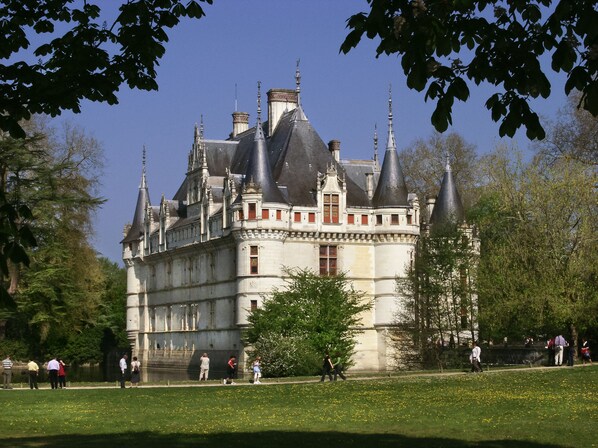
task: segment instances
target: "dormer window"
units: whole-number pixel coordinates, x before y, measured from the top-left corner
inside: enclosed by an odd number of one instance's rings
[[[256,218],[256,204],[254,203],[249,203],[248,206],[248,219],[251,220],[255,220]]]
[[[324,200],[323,206],[324,206],[323,213],[324,211],[323,222],[326,223],[339,223],[339,194],[324,194]]]

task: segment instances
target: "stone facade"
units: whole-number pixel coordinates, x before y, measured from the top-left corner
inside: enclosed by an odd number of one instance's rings
[[[241,335],[251,309],[259,307],[272,288],[284,286],[284,268],[307,268],[324,275],[345,272],[356,289],[364,292],[364,300],[373,303],[371,310],[363,314],[354,360],[356,370],[383,371],[391,368],[395,358],[387,341],[388,329],[393,325],[397,308],[396,278],[405,276],[413,257],[420,230],[420,207],[416,195],[406,193],[403,176],[397,163],[391,112],[389,116],[388,145],[383,166],[378,166],[377,157],[363,161],[337,161],[305,117],[297,91],[272,90],[268,98],[277,100],[268,122],[261,124],[259,113],[256,127],[232,134],[227,140],[204,139],[203,127],[196,127],[186,175],[174,199],[162,198],[159,205],[151,205],[144,169],[133,223],[127,226],[123,242],[123,257],[127,270],[127,330],[134,353],[146,367],[168,365],[184,369],[194,369],[202,352],[209,352],[214,366],[223,365],[230,354],[237,354],[242,366],[244,351]]]

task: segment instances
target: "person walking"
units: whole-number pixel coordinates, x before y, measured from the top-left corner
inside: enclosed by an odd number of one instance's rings
[[[481,349],[475,340],[472,343],[472,351],[470,355],[470,362],[472,365],[471,371],[475,373],[478,373],[483,371],[481,365]]]
[[[32,359],[31,359],[27,365],[29,383],[30,389],[38,389],[38,381],[39,367],[37,363]]]
[[[555,366],[561,366],[563,361],[563,357],[564,347],[568,344],[563,336],[559,334],[555,339],[554,341],[555,351]]]
[[[128,357],[125,353],[123,355],[119,362],[119,368],[121,373],[120,378],[120,388],[125,388],[126,375],[127,367],[127,361]]]
[[[66,370],[65,372],[66,365],[60,357],[58,360],[59,365],[58,374],[58,384],[60,388],[66,388]]]
[[[253,369],[254,379],[253,384],[262,384],[260,383],[261,373],[261,357],[258,356],[254,361],[253,364]]]
[[[210,360],[207,354],[208,353],[203,353],[203,354],[200,358],[200,373],[199,380],[202,381],[206,381],[208,380],[209,370]]]
[[[10,355],[7,355],[5,359],[2,361],[3,371],[3,389],[12,389],[11,385],[12,375],[12,371],[13,363],[11,359]]]
[[[346,378],[344,374],[343,375],[344,366],[342,362],[342,358],[339,353],[335,353],[335,358],[333,363],[334,367],[334,381],[337,381],[337,376],[339,376],[344,380],[346,380]]]
[[[236,357],[235,355],[231,355],[227,363],[227,377],[224,381],[224,384],[230,384],[235,385],[234,378],[237,368],[237,362]]]
[[[581,352],[582,366],[586,367],[585,366],[585,365],[588,360],[591,366],[592,362],[590,348],[589,343],[586,338],[582,338]]]
[[[52,389],[57,389],[58,387],[58,372],[60,367],[59,363],[56,358],[57,357],[53,357],[49,362],[48,361],[47,368],[50,384]]]
[[[324,382],[326,376],[328,376],[330,381],[334,381],[333,380],[331,372],[334,368],[330,358],[329,353],[325,353],[325,355],[323,359],[322,375],[320,381],[320,382]]]
[[[140,375],[141,363],[139,362],[137,356],[133,357],[133,361],[131,363],[131,387],[138,387],[140,380]]]

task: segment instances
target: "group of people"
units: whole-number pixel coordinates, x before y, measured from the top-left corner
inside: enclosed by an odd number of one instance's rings
[[[323,359],[322,375],[320,381],[320,382],[324,382],[327,375],[330,381],[337,381],[337,376],[344,380],[346,380],[344,373],[343,375],[344,367],[340,354],[335,354],[334,362],[330,357],[329,353],[326,353]],[[334,377],[333,379],[332,373],[334,373]]]
[[[47,364],[46,368],[51,387],[53,389],[66,388],[66,365],[62,359],[54,357]],[[28,381],[30,389],[39,389],[38,380],[40,369],[39,365],[31,358],[27,365],[27,369]],[[9,354],[5,358],[2,362],[3,370],[3,389],[12,389],[11,383],[12,379],[12,372],[14,364]]]
[[[141,377],[141,364],[136,356],[134,356],[130,366],[131,370],[131,388],[138,387]],[[120,388],[126,388],[126,380],[128,369],[128,355],[124,354],[121,358],[119,362],[120,376]]]
[[[569,366],[574,366],[574,361],[575,349],[574,344],[569,344],[567,340],[560,333],[559,335],[547,341],[546,348],[549,353],[549,365],[562,366],[564,361],[565,349],[568,349],[567,364]],[[592,364],[590,348],[588,340],[584,336],[580,349],[581,360],[584,367],[587,362]]]

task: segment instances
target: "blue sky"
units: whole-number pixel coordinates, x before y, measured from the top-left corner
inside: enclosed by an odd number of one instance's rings
[[[250,113],[250,126],[255,124],[256,82],[261,80],[263,93],[272,88],[294,88],[295,61],[300,58],[302,103],[307,116],[324,141],[335,139],[341,140],[341,158],[368,159],[373,155],[372,131],[377,122],[382,149],[386,145],[388,84],[393,85],[394,129],[399,149],[407,147],[417,139],[429,137],[433,131],[430,121],[433,104],[424,102],[424,94],[407,89],[397,56],[375,58],[376,42],[365,40],[348,55],[339,54],[339,48],[346,35],[346,18],[367,8],[366,1],[215,0],[214,5],[205,7],[207,16],[200,20],[186,21],[169,33],[170,40],[158,71],[159,92],[132,91],[123,87],[119,95],[120,105],[114,106],[84,102],[81,114],[66,113],[60,118],[79,124],[102,143],[105,150],[106,164],[101,193],[107,201],[96,216],[94,246],[103,255],[120,263],[122,231],[124,225],[132,220],[141,174],[142,147],[147,147],[147,176],[152,203],[157,204],[162,194],[172,198],[184,178],[194,125],[203,113],[206,138],[225,139],[232,129],[236,84],[238,109]],[[455,104],[452,131],[459,132],[482,153],[490,151],[498,142],[498,124],[493,122],[483,104],[494,90],[470,86],[472,93],[469,102]],[[554,93],[550,99],[537,103],[536,110],[549,118],[566,102],[561,79],[552,79]],[[529,144],[521,131],[514,142],[524,149]]]

